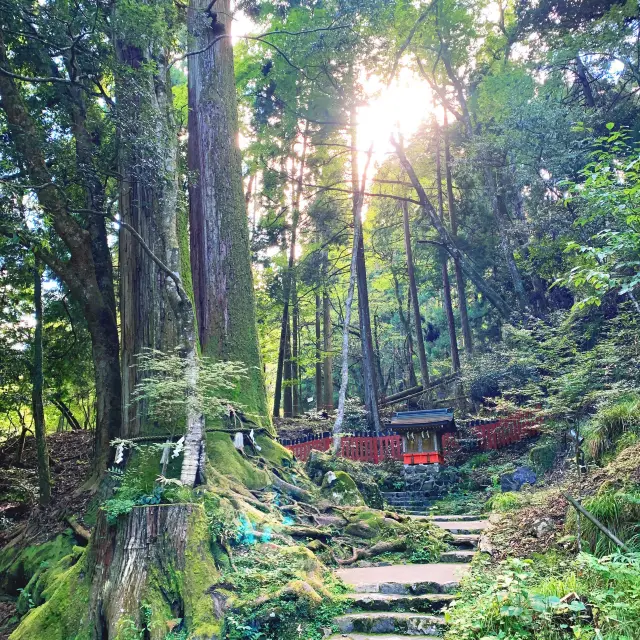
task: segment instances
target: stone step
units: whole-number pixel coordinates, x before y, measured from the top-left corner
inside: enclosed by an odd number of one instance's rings
[[[469,566],[461,563],[434,563],[430,564],[397,565],[338,569],[336,573],[346,584],[351,586],[356,593],[376,593],[406,595],[441,594],[453,593],[457,590],[460,580],[469,570]]]
[[[409,610],[425,613],[432,613],[440,610],[450,603],[454,599],[454,595],[444,594],[425,594],[421,595],[377,593],[356,593],[346,594],[343,598],[355,609],[370,611],[396,611]]]
[[[455,551],[447,551],[440,554],[440,562],[445,563],[470,563],[472,560],[476,552],[471,550],[470,551],[462,550],[457,550]]]
[[[389,634],[383,634],[369,633],[365,634],[355,633],[344,634],[331,635],[327,640],[405,640],[409,638],[412,640],[440,640],[440,636],[413,635],[409,636],[405,635]]]
[[[456,521],[461,522],[478,521],[482,516],[465,514],[466,515],[438,515],[432,515],[431,518],[434,521],[441,521],[452,522]]]
[[[451,545],[461,548],[469,548],[473,549],[477,548],[480,540],[480,534],[452,534],[450,542]]]
[[[327,640],[406,640],[409,638],[412,640],[440,640],[440,636],[413,635],[409,636],[405,635],[389,634],[383,634],[369,633],[365,634],[355,633],[344,634],[331,635]]]
[[[445,624],[444,617],[425,614],[412,613],[368,612],[365,613],[355,613],[343,615],[335,618],[334,622],[343,634],[348,634],[352,632],[361,633],[384,633],[389,634],[400,633],[412,636],[421,635],[443,637]]]

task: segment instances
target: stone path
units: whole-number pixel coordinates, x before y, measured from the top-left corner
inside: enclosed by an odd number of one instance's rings
[[[480,533],[489,523],[474,516],[437,516],[427,518],[453,534],[452,550],[444,551],[438,563],[382,566],[339,569],[336,573],[345,583],[353,588],[353,592],[343,596],[348,603],[347,613],[333,620],[341,631],[327,640],[401,640],[410,638],[414,640],[438,640],[444,636],[445,628],[444,616],[439,615],[440,610],[450,603],[462,577],[469,571],[469,565],[479,542]],[[423,516],[412,516],[419,519],[427,519]]]

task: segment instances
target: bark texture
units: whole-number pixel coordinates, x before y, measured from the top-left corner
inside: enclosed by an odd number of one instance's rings
[[[220,611],[216,611],[215,603],[208,591],[218,576],[209,548],[209,539],[206,515],[200,505],[179,504],[134,508],[129,514],[120,517],[114,526],[108,524],[104,512],[100,512],[87,553],[86,564],[90,595],[89,607],[93,637],[97,640],[109,640],[119,637],[129,621],[139,628],[148,627],[148,640],[163,640],[167,633],[167,621],[183,618],[191,639],[218,638],[220,633]],[[148,605],[150,620],[142,620],[144,603]]]
[[[266,427],[272,428],[267,413],[264,383],[257,335],[254,292],[250,261],[248,223],[242,179],[240,151],[238,145],[237,101],[235,90],[233,51],[230,38],[219,36],[230,33],[232,15],[229,0],[192,0],[188,12],[189,47],[191,52],[200,51],[189,57],[189,131],[188,164],[193,176],[189,186],[190,214],[191,263],[199,340],[204,353],[215,358],[243,362],[247,368],[247,378],[240,384],[235,397],[254,421]]]
[[[117,42],[117,53],[125,71],[117,84],[118,123],[120,127],[119,166],[122,179],[120,193],[120,217],[139,233],[150,250],[173,271],[179,272],[181,263],[178,222],[177,130],[174,121],[167,56],[155,54],[152,49],[142,50],[127,42]],[[137,239],[121,227],[119,247],[120,281],[121,361],[122,372],[124,433],[128,438],[149,430],[146,420],[144,403],[131,403],[131,393],[145,374],[137,365],[137,355],[149,348],[165,352],[177,346],[179,340],[175,317],[167,293],[167,274],[152,261]],[[190,272],[181,276],[190,282]]]

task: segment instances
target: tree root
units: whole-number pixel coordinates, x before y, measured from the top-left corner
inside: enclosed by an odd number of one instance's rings
[[[273,473],[271,475],[273,485],[282,491],[294,497],[297,501],[309,504],[314,501],[314,496],[309,492],[301,488],[291,484],[283,480]]]
[[[369,558],[373,556],[389,552],[405,551],[407,547],[406,541],[399,539],[394,540],[379,542],[369,548],[357,549],[353,546],[353,554],[351,558],[343,559],[337,558],[333,552],[332,553],[334,561],[339,565],[344,566],[352,564],[361,559]]]
[[[284,534],[294,537],[308,537],[323,540],[327,540],[331,537],[331,533],[327,530],[303,525],[296,525],[292,526],[286,526],[280,531]]]
[[[77,537],[86,542],[88,542],[90,538],[90,531],[80,524],[74,516],[69,516],[64,519],[69,525]]]

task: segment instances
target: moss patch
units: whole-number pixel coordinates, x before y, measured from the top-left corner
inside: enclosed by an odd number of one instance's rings
[[[41,544],[32,545],[25,548],[13,547],[3,550],[0,554],[0,592],[10,595],[17,596],[20,589],[25,588],[29,582],[39,571],[43,563],[52,566],[62,558],[72,553],[75,542],[71,532],[58,535],[54,539]]]
[[[186,624],[192,640],[214,638],[219,637],[223,621],[217,616],[210,591],[211,587],[218,581],[219,575],[215,565],[209,542],[210,538],[208,523],[204,508],[200,507],[191,512],[190,518],[185,560],[183,598]]]
[[[43,605],[31,610],[18,627],[10,636],[10,640],[34,640],[47,638],[51,640],[90,640],[91,636],[88,623],[89,609],[89,588],[84,577],[84,554],[73,566],[57,574],[44,591],[43,595],[46,601]]]
[[[260,455],[273,465],[279,467],[290,467],[293,461],[293,455],[291,452],[276,441],[267,436],[260,435],[255,437],[257,443],[261,448]]]
[[[266,471],[259,469],[241,455],[235,448],[229,434],[220,432],[207,433],[206,444],[206,451],[208,460],[212,467],[224,475],[244,485],[250,489],[262,489],[270,484],[270,478]]]

